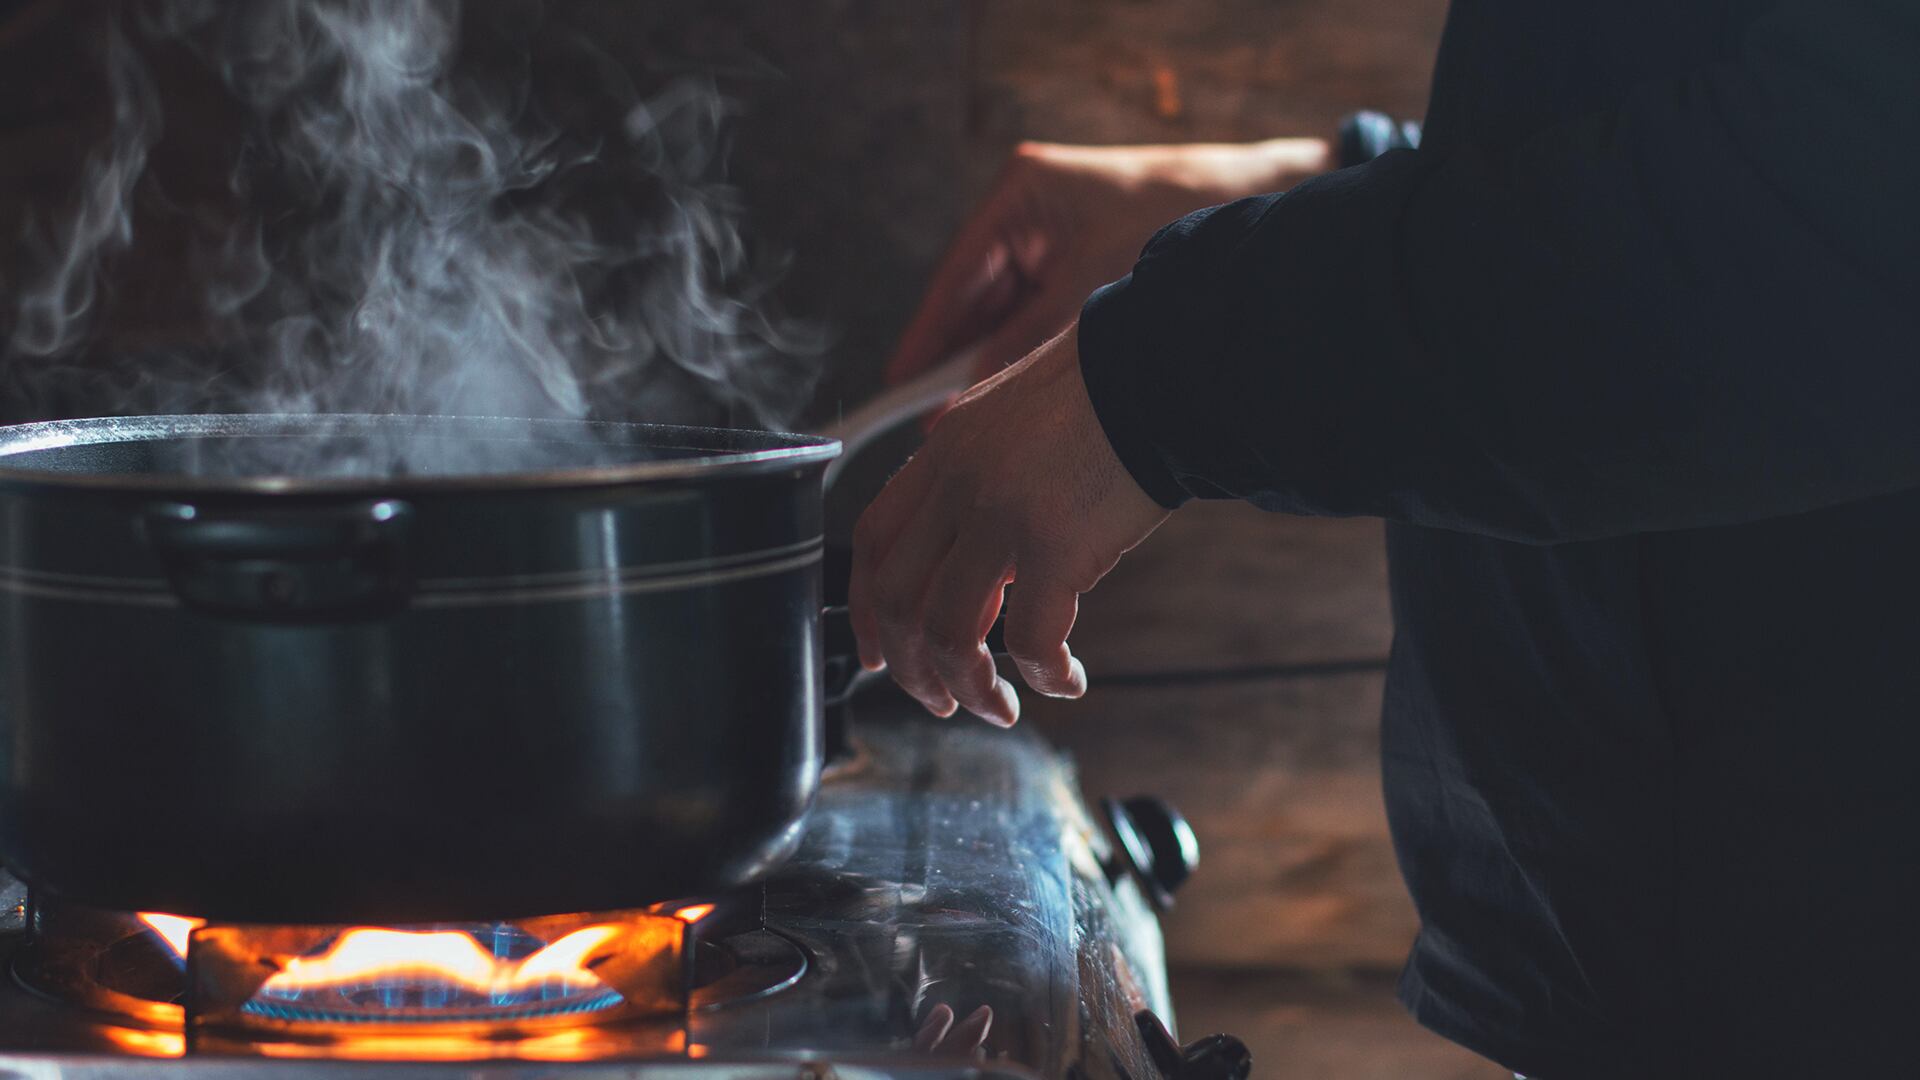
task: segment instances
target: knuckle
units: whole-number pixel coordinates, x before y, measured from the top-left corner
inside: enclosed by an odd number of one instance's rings
[[[970,687],[965,690],[955,688],[954,699],[964,708],[975,715],[990,711],[991,694]]]
[[[1044,533],[1035,540],[1034,553],[1028,561],[1038,571],[1029,578],[1031,584],[1040,585],[1075,598],[1090,591],[1103,575],[1103,571],[1091,561],[1079,556],[1071,550],[1069,544]]]
[[[928,646],[934,656],[950,665],[956,665],[971,657],[976,650],[976,643],[969,641],[966,633],[949,626],[929,627],[926,636]]]
[[[891,627],[901,627],[908,623],[912,616],[911,606],[898,590],[883,590],[873,599],[873,609],[882,624]]]
[[[1079,560],[1074,552],[1075,540],[1081,531],[1075,510],[1060,508],[1047,513],[1036,514],[1030,522],[1027,557],[1029,562],[1048,579],[1060,579]]]
[[[954,698],[973,711],[991,703],[994,697],[993,687],[994,677],[990,669],[985,671],[975,665],[967,665],[959,669],[943,673],[945,684]]]
[[[923,688],[901,682],[901,687],[924,708],[931,712],[939,712],[942,703],[939,695],[931,693]]]
[[[967,531],[976,542],[999,534],[998,526],[1010,524],[1006,510],[1007,498],[997,486],[989,484],[975,484],[954,493],[958,501],[952,504],[963,509],[967,524]]]
[[[930,703],[938,699],[938,694],[934,692],[928,680],[895,675],[895,682],[911,696],[925,703]]]
[[[904,578],[904,571],[895,565],[882,570],[873,583],[872,590],[876,610],[895,619],[905,619],[911,617],[917,608],[915,592]]]
[[[895,682],[917,696],[925,690],[930,680],[930,674],[916,658],[908,655],[890,656],[889,670]]]
[[[915,695],[931,712],[943,715],[951,713],[955,699],[936,683],[929,688],[923,689]]]

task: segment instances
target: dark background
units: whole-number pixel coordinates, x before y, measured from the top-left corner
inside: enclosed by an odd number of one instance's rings
[[[710,72],[743,112],[733,133],[732,176],[748,197],[755,240],[794,259],[780,294],[787,309],[824,324],[833,342],[809,418],[823,418],[864,397],[946,239],[1020,138],[1102,142],[1231,140],[1329,132],[1343,113],[1360,104],[1418,114],[1442,11],[1438,1],[1326,0],[1029,0],[791,0],[760,2],[552,0],[546,18],[586,35],[648,83],[685,71]],[[104,123],[108,100],[94,34],[102,4],[0,0],[0,251],[15,278],[27,269],[14,245],[29,213],[59,214]],[[180,50],[142,45],[156,70],[166,127],[150,166],[176,204],[219,187],[231,155],[226,136],[237,119],[213,79]],[[184,226],[155,214],[139,219],[135,253],[111,266],[122,306],[108,332],[129,339],[169,316],[166,303],[139,298],[179,287]]]

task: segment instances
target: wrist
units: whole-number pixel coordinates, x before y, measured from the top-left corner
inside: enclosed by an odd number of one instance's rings
[[[1074,350],[1085,398],[1115,460],[1150,502],[1166,510],[1176,509],[1191,497],[1169,469],[1152,436],[1157,404],[1166,403],[1164,388],[1156,377],[1156,354],[1137,322],[1137,310],[1127,303],[1131,277],[1098,289],[1087,301],[1074,328]]]

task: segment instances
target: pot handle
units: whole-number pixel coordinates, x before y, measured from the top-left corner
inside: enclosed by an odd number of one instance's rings
[[[978,360],[980,347],[976,345],[962,350],[911,380],[885,390],[833,423],[821,429],[818,434],[837,439],[842,443],[841,455],[829,462],[825,474],[827,487],[831,487],[847,463],[855,458],[867,444],[907,421],[918,418],[949,403],[973,384],[972,371]]]
[[[256,510],[229,509],[168,502],[148,506],[137,521],[137,533],[160,558],[174,592],[188,608],[222,617],[274,623],[337,622],[383,618],[405,606],[412,585],[406,572],[404,539],[412,516],[411,506],[398,500],[383,499],[342,504]]]

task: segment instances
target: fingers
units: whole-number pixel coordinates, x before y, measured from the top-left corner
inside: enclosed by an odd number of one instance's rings
[[[948,513],[949,499],[936,498],[928,468],[918,461],[909,464],[867,511],[855,531],[854,566],[849,588],[849,604],[862,664],[871,671],[887,667],[899,685],[933,714],[949,717],[958,707],[1004,727],[1016,723],[1021,709],[1014,686],[999,675],[983,639],[1006,599],[1006,643],[1024,681],[1038,693],[1074,699],[1084,694],[1088,680],[1083,666],[1065,644],[1077,616],[1078,591],[1039,557],[1023,568],[1013,546],[1018,532],[979,522],[963,530]]]
[[[1059,576],[1036,569],[1022,573],[1008,592],[1005,637],[1008,651],[1026,683],[1037,692],[1053,697],[1078,698],[1086,692],[1087,679],[1083,664],[1071,654],[1066,641],[1077,616],[1078,593]]]
[[[935,672],[947,692],[972,714],[1004,727],[1017,722],[1020,703],[1012,685],[1000,677],[984,639],[1001,606],[1003,589],[1011,576],[1012,561],[1003,537],[987,529],[964,530],[950,550],[928,592],[924,616],[925,632]]]
[[[1052,697],[1078,698],[1086,691],[1087,677],[1083,666],[1065,644],[1077,616],[1078,592],[1038,565],[1024,573],[1018,568],[1009,532],[982,525],[956,530],[935,505],[915,514],[873,569],[857,577],[852,603],[864,662],[872,651],[889,668],[895,681],[932,713],[946,717],[959,708],[1004,727],[1017,722],[1021,708],[1014,686],[1000,675],[983,640],[1007,597],[1007,645],[1027,685]]]
[[[1078,598],[1166,517],[1166,511],[1128,483],[1085,399],[1072,331],[969,391],[864,517],[855,535],[854,621],[865,663],[891,667],[895,680],[932,712],[948,716],[960,706],[1004,724],[1018,717],[1019,702],[981,644],[997,608],[1007,607],[1007,642],[1024,681],[1040,694],[1075,698],[1086,692],[1087,674],[1066,645],[1078,612]]]
[[[953,547],[954,533],[947,517],[936,507],[929,513],[918,515],[900,534],[881,561],[873,579],[871,605],[878,633],[878,647],[895,681],[934,715],[950,716],[958,704],[944,686],[935,667],[923,627],[924,601],[937,569]]]
[[[860,665],[867,671],[876,672],[884,668],[884,658],[878,647],[879,633],[871,598],[871,582],[875,561],[872,541],[863,538],[863,532],[874,531],[867,525],[873,512],[870,508],[856,527],[854,543],[854,563],[849,580],[848,598],[849,618],[855,635]]]
[[[870,671],[879,671],[885,664],[879,621],[874,602],[874,577],[902,531],[916,520],[931,483],[931,475],[923,460],[909,460],[858,520],[853,536],[853,564],[849,582],[848,602],[862,666]]]

